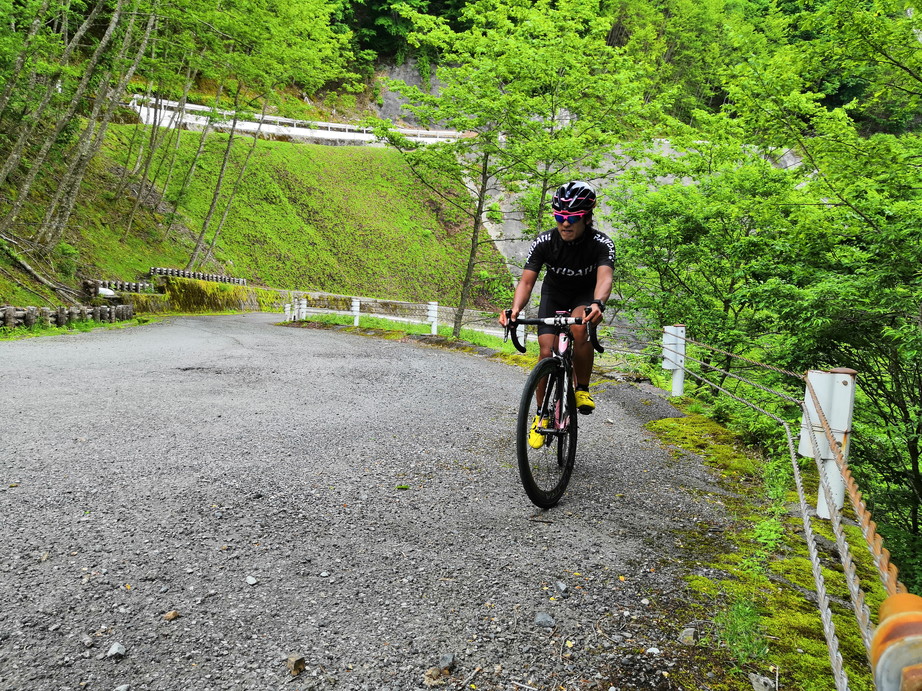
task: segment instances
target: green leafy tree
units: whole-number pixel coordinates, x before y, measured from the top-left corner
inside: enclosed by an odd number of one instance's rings
[[[747,2],[726,2],[722,0],[665,0],[653,3],[642,0],[606,0],[602,5],[602,13],[609,25],[608,43],[623,50],[644,72],[644,90],[646,99],[667,102],[669,112],[682,121],[691,123],[695,109],[717,110],[723,103],[724,93],[720,76],[721,67],[736,62],[736,51],[733,40],[735,28],[746,25],[746,17],[752,8]]]
[[[791,209],[801,202],[804,171],[780,169],[755,149],[740,146],[739,131],[732,122],[699,113],[699,121],[711,125],[704,138],[701,131],[658,144],[645,165],[622,177],[611,199],[613,221],[621,227],[617,244],[619,250],[621,309],[642,313],[644,322],[656,325],[682,323],[691,324],[695,338],[728,352],[745,351],[773,334],[773,296],[765,289],[796,256],[791,246]],[[734,364],[729,358],[714,362],[713,354],[704,356],[706,362],[728,372]],[[726,375],[717,375],[718,383],[723,384]]]
[[[705,339],[716,345],[762,347],[760,359],[789,370],[845,366],[856,368],[861,396],[851,457],[884,532],[908,556],[919,551],[922,492],[920,458],[922,367],[922,272],[922,230],[919,163],[922,153],[919,136],[909,130],[916,105],[920,47],[915,19],[894,4],[875,0],[859,8],[834,1],[808,8],[771,8],[749,31],[741,27],[735,38],[741,60],[721,72],[727,103],[719,117],[696,116],[698,143],[679,147],[685,154],[675,161],[655,161],[644,186],[635,186],[619,202],[627,223],[620,247],[648,288],[638,290],[636,304],[663,322],[683,320]],[[917,590],[922,582],[922,568],[910,558],[904,580]],[[786,154],[797,170],[778,170],[759,159],[779,160]],[[873,126],[874,116],[893,114],[895,128]],[[860,85],[861,100],[846,100],[847,85]],[[688,185],[663,184],[665,175],[683,176]],[[696,263],[694,269],[683,273],[674,260]]]
[[[598,17],[598,4],[577,0],[565,2],[500,2],[481,0],[467,5],[461,17],[465,30],[455,30],[445,20],[402,9],[417,29],[408,39],[415,45],[426,45],[439,52],[438,88],[434,94],[399,82],[390,85],[410,100],[407,107],[425,124],[467,133],[458,140],[429,147],[407,146],[407,140],[390,133],[389,141],[407,153],[412,168],[425,179],[434,171],[469,189],[470,199],[454,200],[471,218],[471,249],[455,324],[457,336],[470,293],[485,212],[504,190],[533,190],[531,208],[545,210],[548,191],[576,173],[601,165],[606,154],[611,155],[620,136],[637,124],[643,103],[632,63],[606,44],[607,24]],[[538,225],[542,215],[532,214]]]

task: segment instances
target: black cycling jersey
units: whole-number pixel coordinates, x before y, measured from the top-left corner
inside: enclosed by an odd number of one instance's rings
[[[588,227],[583,235],[575,241],[565,242],[560,236],[556,229],[539,234],[532,244],[524,269],[539,272],[543,266],[547,268],[542,287],[538,317],[552,316],[558,311],[570,312],[580,305],[586,306],[594,299],[598,266],[614,267],[615,252],[613,243],[607,235]],[[541,325],[537,328],[539,335],[555,332],[552,326]]]
[[[530,249],[524,269],[539,272],[543,266],[547,268],[542,289],[543,295],[549,292],[578,293],[592,292],[596,288],[597,266],[608,266],[614,268],[615,253],[614,244],[608,236],[591,228],[587,228],[583,235],[575,241],[565,242],[560,236],[556,229],[540,233],[535,239]]]

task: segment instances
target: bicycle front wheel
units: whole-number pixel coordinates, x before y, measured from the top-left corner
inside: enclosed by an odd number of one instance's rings
[[[539,362],[528,378],[521,398],[517,423],[517,455],[520,478],[527,495],[534,504],[542,508],[551,508],[558,503],[568,484],[574,464],[577,444],[577,419],[573,387],[565,370],[555,358],[548,358]],[[543,381],[545,385],[545,393],[539,415],[548,421],[546,429],[540,430],[545,442],[537,449],[528,442],[536,412],[535,393]]]

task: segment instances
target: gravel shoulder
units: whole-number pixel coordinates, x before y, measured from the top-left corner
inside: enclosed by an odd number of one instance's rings
[[[178,318],[139,328],[0,343],[6,377],[0,399],[0,499],[2,555],[0,564],[0,689],[188,689],[342,689],[396,691],[443,683],[443,688],[514,689],[675,689],[669,674],[689,663],[675,639],[685,624],[674,615],[682,593],[680,576],[696,567],[684,562],[675,532],[722,522],[717,481],[692,457],[673,458],[641,425],[650,420],[679,414],[660,393],[626,383],[600,388],[596,415],[581,419],[579,456],[571,485],[559,507],[543,513],[529,503],[518,483],[512,430],[525,371],[478,355],[331,331],[280,327],[277,315]],[[285,666],[288,656],[303,658],[304,671],[294,677]],[[442,662],[452,669],[444,677],[428,671]]]

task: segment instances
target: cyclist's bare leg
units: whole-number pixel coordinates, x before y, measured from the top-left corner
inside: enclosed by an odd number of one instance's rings
[[[551,356],[556,335],[552,333],[547,334],[542,334],[538,335],[539,351],[539,361]],[[540,381],[536,390],[536,403],[539,408],[543,400],[546,387],[546,381]]]
[[[573,354],[575,386],[588,388],[594,361],[594,350],[589,340],[586,325],[573,325],[571,329],[573,340]],[[573,317],[581,318],[585,316],[586,309],[583,305],[574,309],[571,313]]]

